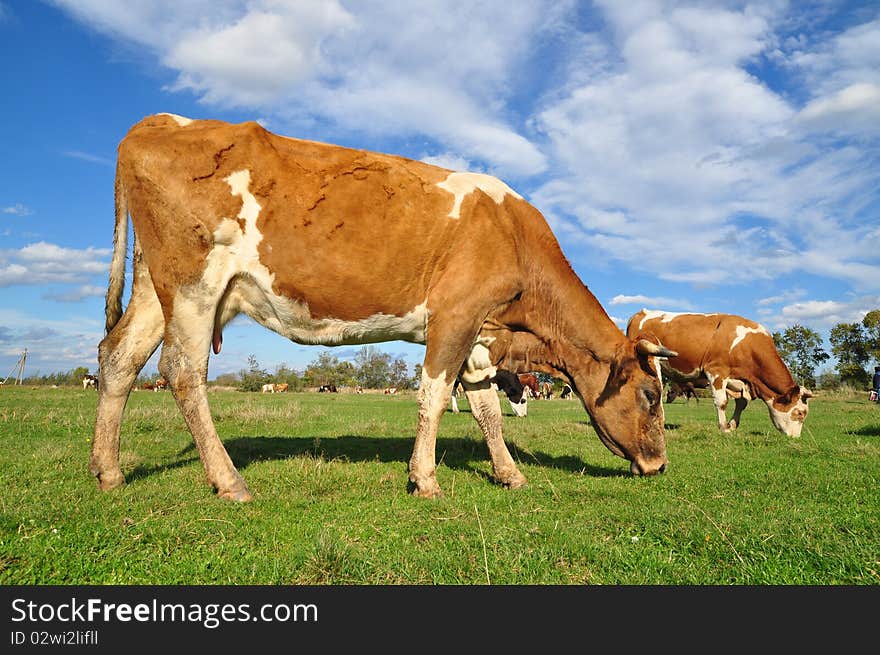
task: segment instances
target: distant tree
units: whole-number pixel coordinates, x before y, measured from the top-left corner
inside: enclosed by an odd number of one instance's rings
[[[349,361],[340,361],[338,357],[327,351],[322,351],[307,367],[302,377],[304,385],[313,387],[332,384],[338,386],[351,384],[355,377],[356,369]]]
[[[839,375],[832,371],[825,371],[819,374],[817,382],[818,382],[818,388],[829,391],[833,391],[839,389],[841,385],[841,380]]]
[[[420,363],[416,363],[414,366],[414,372],[413,376],[411,380],[411,387],[409,388],[417,389],[420,387],[422,375],[422,371],[423,365]]]
[[[268,372],[262,369],[255,355],[251,354],[248,358],[248,368],[241,371],[239,375],[241,382],[239,388],[242,391],[260,391],[263,385],[269,381],[270,376]]]
[[[875,309],[867,313],[861,322],[866,335],[868,355],[873,359],[876,364],[880,365],[880,309]]]
[[[867,336],[861,323],[839,323],[830,330],[829,340],[832,345],[832,352],[838,361],[837,370],[842,383],[858,387],[864,387],[870,383],[870,377],[863,366],[870,360]]]
[[[390,364],[388,375],[388,386],[396,387],[399,389],[410,389],[414,388],[413,379],[409,374],[409,366],[405,360],[399,357]]]
[[[355,355],[356,375],[357,383],[363,388],[383,388],[389,386],[391,357],[374,346],[365,346]]]
[[[213,386],[236,387],[240,386],[241,381],[237,373],[225,373],[217,375],[211,383]]]
[[[796,381],[801,385],[811,388],[816,387],[815,371],[818,365],[829,359],[829,355],[822,348],[822,339],[820,335],[810,328],[795,324],[781,333],[777,332],[773,333],[773,340],[781,357],[785,362]]]
[[[288,391],[300,391],[305,386],[302,377],[293,369],[283,363],[277,366],[272,381],[278,383],[284,383],[289,384]]]

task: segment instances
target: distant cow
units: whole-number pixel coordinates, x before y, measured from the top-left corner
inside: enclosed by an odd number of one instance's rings
[[[275,386],[277,386],[273,383],[266,383],[262,385],[261,389],[261,393],[275,393]]]
[[[327,384],[319,386],[318,393],[337,393],[337,387],[333,384]]]
[[[552,385],[548,382],[543,382],[540,386],[540,392],[537,397],[547,400],[552,399]]]
[[[501,392],[505,393],[511,406],[514,415],[518,417],[525,417],[527,414],[527,401],[530,387],[526,386],[522,382],[523,377],[529,378],[528,376],[518,375],[506,370],[499,369],[492,380]]]
[[[519,383],[527,390],[527,397],[529,396],[536,398],[539,396],[539,385],[537,376],[533,373],[528,373],[522,374],[523,373],[517,375]]]
[[[154,386],[154,391],[157,392],[168,388],[168,383],[166,379],[160,377],[155,381]]]
[[[725,314],[679,314],[660,311],[642,310],[630,318],[626,331],[630,338],[653,336],[664,346],[677,352],[677,356],[661,361],[663,373],[674,381],[700,383],[711,387],[720,430],[727,432],[740,426],[740,416],[750,399],[759,398],[767,404],[773,426],[789,436],[800,436],[808,410],[807,400],[814,394],[797,384],[777,351],[771,335],[762,325],[740,316]],[[728,421],[725,413],[729,395],[734,396],[735,406],[732,418]]]
[[[392,395],[397,393],[397,387],[389,387],[384,389],[384,394],[388,395]]]
[[[87,374],[83,376],[82,380],[83,390],[91,388],[97,390],[98,386],[98,380],[97,376]]]
[[[527,416],[527,401],[529,393],[528,388],[521,383],[521,376],[505,370],[498,370],[490,382],[500,391],[506,395],[515,416],[522,417]],[[451,397],[451,408],[453,413],[459,413],[457,398],[465,391],[460,380],[456,380]]]
[[[569,399],[573,397],[573,391],[570,385],[566,383],[563,386],[560,395],[560,399]]]
[[[679,382],[671,379],[665,402],[672,403],[677,397],[684,397],[687,404],[693,397],[699,404],[699,396],[696,391],[696,386],[694,382],[690,381]],[[708,388],[708,383],[697,382],[701,385],[700,388]]]
[[[278,393],[283,393],[288,391],[289,387],[289,383],[275,383],[274,388],[275,386],[275,392]]]

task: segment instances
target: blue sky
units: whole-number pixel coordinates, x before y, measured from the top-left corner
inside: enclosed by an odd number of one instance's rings
[[[4,95],[0,107],[0,380],[10,372],[24,349],[28,348],[27,374],[96,367],[113,225],[113,180],[116,145],[133,123],[157,111],[233,121],[255,120],[281,134],[400,154],[453,168],[497,174],[544,213],[576,271],[619,325],[641,308],[742,314],[776,330],[800,322],[824,335],[836,322],[857,321],[880,304],[880,7],[877,2],[667,2],[654,0],[575,2],[320,0],[156,0],[0,0],[0,73]],[[251,353],[269,370],[282,363],[301,369],[323,350],[291,343],[240,317],[225,330],[223,352],[211,358],[209,377],[242,369]],[[420,362],[423,347],[397,342],[379,345],[392,355]],[[342,347],[330,351],[345,359],[359,349]]]

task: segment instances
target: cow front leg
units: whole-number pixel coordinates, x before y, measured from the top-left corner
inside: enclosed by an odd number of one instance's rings
[[[480,383],[472,384],[463,383],[472,414],[477,422],[486,440],[493,468],[493,477],[503,486],[510,489],[515,489],[526,485],[527,481],[524,475],[520,472],[505,443],[502,434],[502,412],[498,393],[488,380]]]
[[[749,401],[744,397],[736,397],[734,399],[735,405],[733,415],[728,424],[728,426],[732,431],[738,428],[740,424],[740,417],[742,412],[746,407]]]
[[[454,381],[448,381],[444,373],[433,378],[423,366],[421,382],[418,393],[418,403],[419,409],[417,430],[413,452],[409,464],[409,480],[412,494],[420,497],[433,498],[442,496],[442,491],[436,479],[436,438],[440,420],[446,409],[451,393]]]
[[[209,482],[215,489],[219,498],[238,501],[250,501],[253,497],[244,480],[234,466],[216,431],[210,412],[207,395],[207,368],[213,325],[213,316],[196,318],[192,311],[181,311],[181,307],[175,306],[175,315],[188,316],[186,325],[173,319],[166,329],[158,370],[168,382],[176,402],[192,435]]]
[[[726,410],[728,402],[727,381],[717,377],[712,383],[713,402],[717,412],[717,418],[719,429],[724,432],[730,432],[732,429],[728,423],[726,416]]]
[[[98,349],[98,392],[96,418],[88,470],[97,478],[98,487],[105,491],[120,487],[125,483],[119,460],[120,448],[120,432],[123,414],[134,381],[162,339],[164,320],[158,299],[148,278],[136,263],[135,281],[129,305],[117,324],[100,343]]]

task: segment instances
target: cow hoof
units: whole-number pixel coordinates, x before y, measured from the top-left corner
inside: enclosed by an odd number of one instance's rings
[[[122,487],[125,485],[125,479],[121,472],[101,473],[92,471],[93,475],[97,478],[97,482],[98,488],[102,491],[108,491]]]
[[[443,497],[443,492],[436,480],[432,478],[428,480],[416,481],[410,481],[409,488],[409,493],[414,496],[418,497],[431,499]]]
[[[500,482],[502,486],[506,489],[512,490],[521,488],[527,486],[528,482],[525,476],[518,472],[513,476],[506,480],[501,480]]]
[[[237,502],[249,502],[253,500],[253,496],[247,487],[241,488],[222,491],[218,490],[217,494],[218,498],[225,500],[229,500]]]

